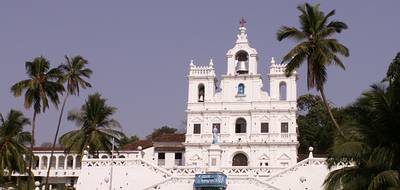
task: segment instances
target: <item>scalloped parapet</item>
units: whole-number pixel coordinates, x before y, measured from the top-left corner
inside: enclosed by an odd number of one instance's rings
[[[271,60],[270,70],[270,74],[283,74],[285,73],[286,65],[288,64],[279,64],[278,62],[278,65],[275,61],[274,57],[272,57]]]
[[[275,59],[276,58],[272,57],[270,62],[271,64],[269,68],[270,68],[270,73],[268,74],[272,75],[270,74],[274,75],[278,74],[280,75],[285,74],[285,71],[287,64],[283,64],[277,63],[276,64]],[[294,71],[292,74],[296,75],[297,73],[297,71]]]
[[[201,77],[206,76],[210,76],[214,77],[216,76],[215,71],[213,64],[213,62],[211,58],[209,65],[205,66],[196,66],[193,62],[193,60],[191,61],[190,66],[189,76],[199,76]]]

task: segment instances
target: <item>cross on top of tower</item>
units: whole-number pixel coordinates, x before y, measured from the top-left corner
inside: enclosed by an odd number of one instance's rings
[[[242,17],[239,23],[240,23],[240,27],[244,27],[247,22],[245,21],[244,17]]]

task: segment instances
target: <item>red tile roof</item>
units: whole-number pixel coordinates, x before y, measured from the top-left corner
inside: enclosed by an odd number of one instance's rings
[[[178,152],[183,151],[181,152],[185,151],[185,148],[184,147],[155,147],[155,151],[167,151]]]
[[[179,134],[164,134],[158,137],[153,140],[155,142],[185,142],[185,134],[177,133]]]
[[[122,147],[121,150],[139,150],[137,149],[140,145],[142,148],[143,149],[145,149],[153,146],[153,144],[151,140],[141,140],[134,142],[135,143],[128,144]]]

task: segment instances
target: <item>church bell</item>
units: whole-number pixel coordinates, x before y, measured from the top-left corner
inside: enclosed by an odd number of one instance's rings
[[[236,72],[239,74],[244,74],[248,73],[247,62],[248,61],[238,61],[237,68],[236,67]]]

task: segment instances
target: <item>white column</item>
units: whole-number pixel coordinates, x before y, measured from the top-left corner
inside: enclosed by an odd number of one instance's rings
[[[39,160],[38,169],[39,171],[41,169],[42,165],[42,156],[38,155]]]
[[[73,158],[73,164],[72,169],[75,170],[76,164],[76,155],[74,155]]]
[[[56,171],[58,169],[59,161],[59,156],[54,157],[56,158],[56,162],[55,167]]]
[[[47,163],[46,171],[50,166],[50,161],[51,157],[50,159],[47,155],[46,158],[47,156],[47,162],[46,165]]]
[[[69,155],[65,155],[64,164],[64,168],[62,169],[67,170],[67,162],[68,158],[67,160],[68,156]]]

